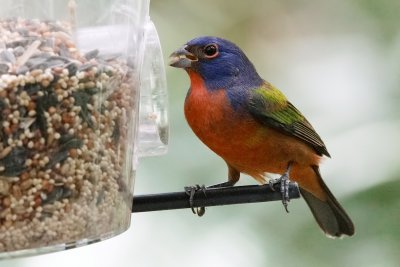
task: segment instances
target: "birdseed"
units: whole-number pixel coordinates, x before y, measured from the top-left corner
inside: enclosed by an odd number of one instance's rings
[[[77,48],[72,37],[70,24],[62,22],[13,18],[0,20],[0,252],[34,248],[63,244],[72,245],[76,241],[84,239],[89,240],[111,236],[124,230],[129,226],[132,150],[132,138],[137,95],[135,70],[121,55],[104,55],[98,48],[84,53]]]

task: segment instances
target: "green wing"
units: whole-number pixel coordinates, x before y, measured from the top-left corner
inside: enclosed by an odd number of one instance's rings
[[[258,121],[262,124],[276,129],[288,135],[293,136],[299,139],[314,148],[315,151],[320,155],[330,156],[325,145],[318,134],[315,131],[311,125],[301,113],[301,112],[294,107],[279,90],[268,83],[266,83],[261,87],[253,90],[249,100],[249,106],[250,114]]]

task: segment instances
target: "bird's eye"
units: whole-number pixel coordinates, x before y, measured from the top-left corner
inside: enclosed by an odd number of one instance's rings
[[[217,45],[213,44],[209,44],[211,45],[207,45],[204,49],[204,54],[205,54],[207,58],[213,58],[217,56],[218,54],[218,50]]]

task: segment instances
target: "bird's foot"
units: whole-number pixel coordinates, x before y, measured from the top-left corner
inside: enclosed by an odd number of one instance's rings
[[[204,215],[205,213],[205,207],[194,207],[194,196],[197,191],[202,191],[206,197],[206,187],[203,185],[201,186],[197,184],[198,185],[192,186],[185,186],[184,189],[186,193],[189,197],[189,204],[193,214],[197,214],[200,217]]]
[[[280,190],[282,197],[282,203],[287,213],[289,213],[288,206],[289,201],[290,203],[289,190],[289,184],[290,182],[288,170],[286,173],[281,176],[280,181]]]
[[[268,185],[272,191],[277,191],[276,187],[278,187],[278,190],[280,190],[282,197],[282,202],[286,212],[290,212],[288,210],[288,202],[290,202],[289,191],[289,184],[290,182],[289,177],[287,173],[284,173],[280,178],[276,179],[270,179],[268,183]]]
[[[280,183],[280,179],[279,178],[277,179],[271,179],[273,178],[269,179],[268,184],[268,185],[272,191],[276,191],[275,186],[277,183]]]
[[[282,203],[287,213],[289,213],[288,207],[288,203],[290,202],[289,192],[290,176],[290,172],[292,163],[290,162],[286,171],[280,178],[276,179],[270,179],[268,183],[269,186],[272,191],[276,191],[276,189],[277,185],[279,189],[282,197]]]

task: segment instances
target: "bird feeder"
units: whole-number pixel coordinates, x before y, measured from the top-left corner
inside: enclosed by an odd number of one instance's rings
[[[0,0],[0,237],[0,258],[30,255],[66,249],[99,241],[122,233],[129,227],[132,208],[135,170],[139,156],[159,155],[165,153],[168,137],[168,125],[166,111],[167,98],[164,66],[157,33],[149,17],[149,0],[101,0],[97,1],[81,0]]]

